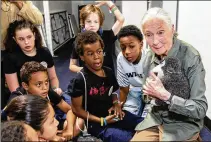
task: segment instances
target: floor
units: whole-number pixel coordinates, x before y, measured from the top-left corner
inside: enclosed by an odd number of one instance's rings
[[[70,41],[63,47],[59,50],[55,52],[55,56],[54,58],[55,64],[57,75],[59,79],[60,83],[60,86],[64,92],[65,90],[66,92],[68,84],[71,79],[75,76],[75,73],[72,73],[69,69],[69,64],[71,52],[72,45],[71,47],[72,42]],[[211,141],[211,132],[208,128],[204,127],[201,132],[200,135],[203,141]]]

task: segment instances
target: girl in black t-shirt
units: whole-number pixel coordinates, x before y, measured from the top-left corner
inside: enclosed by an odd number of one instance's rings
[[[105,46],[103,50],[104,56],[104,61],[103,65],[108,67],[112,69],[113,73],[114,71],[113,56],[115,49],[115,42],[117,39],[116,35],[117,35],[121,28],[124,22],[124,18],[120,11],[119,10],[112,1],[102,1],[96,5],[89,4],[82,8],[80,12],[80,24],[82,29],[81,30],[82,32],[87,31],[92,31],[96,32],[100,35],[103,40]],[[111,30],[107,31],[103,31],[102,28],[104,19],[104,15],[102,11],[101,11],[99,7],[106,4],[109,8],[111,12],[115,15],[117,20],[114,24]],[[72,72],[76,72],[80,71],[83,67],[83,61],[81,61],[78,54],[76,53],[75,48],[75,42],[74,44],[70,61],[70,65],[69,67]],[[79,60],[79,67],[77,64],[77,60]]]
[[[68,86],[68,93],[71,97],[72,101],[72,109],[75,115],[87,121],[88,132],[92,135],[102,139],[104,141],[128,141],[133,137],[135,127],[139,122],[143,120],[141,117],[136,116],[131,113],[121,110],[121,103],[119,102],[117,97],[114,93],[119,87],[114,74],[113,74],[112,70],[106,67],[103,67],[103,49],[104,45],[102,40],[98,34],[92,31],[88,31],[79,34],[76,39],[77,47],[77,52],[85,64],[83,69],[81,70],[82,74],[78,73],[76,77],[72,80]],[[86,86],[84,79],[86,80]],[[85,91],[85,86],[87,87]],[[86,106],[87,110],[85,111]],[[83,79],[82,73],[84,77]],[[85,94],[84,92],[88,92]]]
[[[59,87],[59,82],[56,73],[52,56],[47,48],[43,48],[42,45],[42,41],[41,36],[36,26],[34,25],[30,22],[25,20],[20,20],[22,21],[15,21],[9,25],[9,27],[7,31],[7,35],[4,43],[6,48],[7,54],[3,62],[3,66],[6,79],[6,82],[10,91],[11,92],[15,91],[20,85],[20,70],[23,64],[28,61],[36,61],[46,66],[47,68],[51,86],[58,94],[62,94],[62,91]]]

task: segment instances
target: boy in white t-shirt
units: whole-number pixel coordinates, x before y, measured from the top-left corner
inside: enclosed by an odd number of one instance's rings
[[[144,52],[142,52],[143,44],[143,36],[141,32],[136,26],[132,25],[128,25],[128,26],[123,27],[120,31],[118,35],[118,39],[120,43],[121,51],[118,56],[117,59],[117,80],[120,87],[120,101],[123,102],[123,110],[126,110],[132,113],[140,116],[144,107],[144,103],[142,100],[142,95],[143,73],[143,69],[142,65],[144,60]]]

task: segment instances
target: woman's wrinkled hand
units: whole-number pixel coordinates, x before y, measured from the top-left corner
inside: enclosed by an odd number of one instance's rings
[[[148,95],[154,98],[157,98],[164,101],[168,100],[170,98],[171,94],[166,90],[161,81],[153,72],[151,72],[149,77],[146,80],[145,86],[144,84],[143,87],[143,92]]]

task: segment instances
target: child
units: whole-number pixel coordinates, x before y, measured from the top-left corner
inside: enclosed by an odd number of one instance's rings
[[[86,32],[79,34],[76,39],[77,47],[77,52],[80,56],[81,60],[85,63],[84,67],[81,71],[84,75],[86,80],[87,104],[87,113],[84,108],[85,106],[85,100],[84,96],[85,88],[85,83],[82,76],[79,72],[74,80],[69,84],[68,89],[68,94],[71,95],[72,103],[72,108],[75,115],[89,121],[87,122],[88,132],[92,135],[100,138],[104,141],[129,141],[133,135],[135,126],[139,123],[142,119],[135,117],[129,112],[122,112],[120,107],[120,103],[114,93],[119,87],[114,75],[110,68],[103,67],[103,51],[104,45],[102,40],[99,35],[95,32],[91,31],[86,31]],[[116,122],[115,117],[118,117],[120,121]],[[114,109],[114,114],[110,114],[112,109]]]
[[[30,126],[21,121],[9,121],[5,122],[2,122],[1,125],[1,140],[2,142],[5,141],[15,141],[13,142],[22,141],[38,141],[38,135],[36,131]]]
[[[37,62],[45,64],[47,67],[48,74],[51,85],[51,87],[59,94],[63,93],[62,92],[62,91],[59,87],[59,82],[56,73],[52,56],[47,48],[42,47],[42,42],[41,36],[36,26],[31,23],[31,22],[23,20],[19,21],[15,21],[9,25],[9,27],[7,31],[7,35],[4,43],[6,48],[7,54],[4,59],[3,64],[6,81],[10,92],[16,91],[16,89],[20,86],[21,82],[20,77],[20,70],[22,66],[25,62],[32,61],[37,61]]]
[[[120,11],[119,10],[112,1],[102,1],[96,5],[93,5],[89,4],[84,7],[80,10],[80,24],[82,28],[82,32],[87,31],[92,31],[96,32],[100,35],[103,40],[105,47],[104,45],[103,53],[104,57],[104,61],[103,65],[108,67],[112,69],[114,71],[115,70],[113,62],[114,62],[113,57],[115,49],[115,41],[117,40],[116,36],[120,30],[124,22],[124,18]],[[107,31],[103,31],[102,28],[104,20],[104,15],[102,11],[101,11],[99,7],[106,4],[112,12],[116,17],[117,21],[114,24],[111,30]],[[76,52],[76,46],[74,42],[74,45],[70,61],[70,65],[69,67],[72,72],[76,72],[80,71],[83,67],[83,61],[80,60],[79,56]],[[79,60],[79,67],[77,64],[77,60]]]
[[[40,64],[40,63],[33,61],[29,62],[26,62],[22,67],[20,71],[20,75],[22,83],[22,87],[18,88],[17,91],[16,91],[12,93],[12,97],[23,94],[35,94],[47,99],[50,101],[54,108],[57,107],[65,113],[67,114],[66,118],[67,122],[66,122],[62,119],[58,120],[60,121],[59,126],[58,125],[59,130],[63,130],[62,135],[63,136],[68,139],[68,140],[73,138],[72,137],[77,135],[80,131],[75,128],[75,130],[73,131],[73,125],[75,124],[75,117],[73,113],[72,114],[71,106],[64,101],[57,93],[50,89],[49,88],[49,82],[47,68]],[[82,120],[80,120],[80,125],[82,122]],[[74,136],[73,133],[74,132]]]
[[[144,52],[142,52],[143,44],[143,37],[140,30],[135,26],[133,25],[129,25],[122,28],[119,33],[118,38],[120,45],[122,51],[119,54],[117,58],[117,80],[119,84],[120,88],[120,101],[125,103],[123,105],[123,110],[126,110],[136,115],[141,115],[144,107],[144,104],[142,100],[142,95],[141,90],[142,92],[143,74],[143,66],[142,66],[144,59]]]
[[[57,128],[58,122],[54,117],[55,114],[53,109],[48,100],[45,99],[37,95],[33,95],[27,94],[29,95],[16,96],[18,97],[13,98],[7,106],[5,110],[6,115],[7,113],[8,121],[15,120],[23,121],[27,124],[31,126],[38,134],[39,140],[53,140],[56,136],[57,132]],[[63,140],[65,139],[61,139],[59,140]]]

